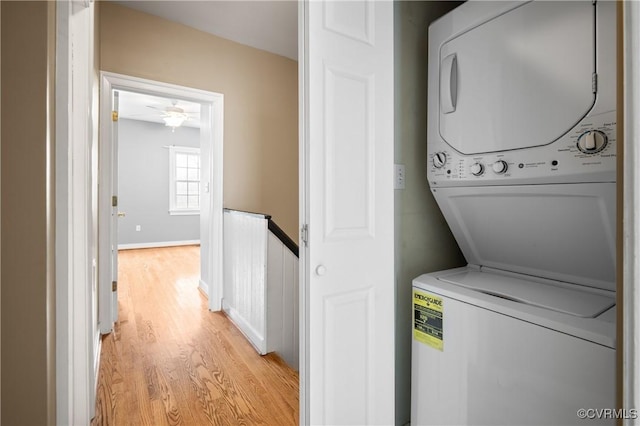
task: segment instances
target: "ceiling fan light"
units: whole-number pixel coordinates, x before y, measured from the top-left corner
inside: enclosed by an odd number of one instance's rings
[[[181,115],[176,115],[172,114],[172,115],[165,116],[163,119],[165,122],[165,126],[171,127],[173,128],[180,127],[183,123],[185,121],[185,117]]]

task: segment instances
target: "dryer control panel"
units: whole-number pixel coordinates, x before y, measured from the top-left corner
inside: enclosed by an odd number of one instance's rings
[[[575,127],[561,138],[548,145],[506,151],[466,155],[458,152],[440,138],[435,141],[429,141],[429,152],[427,165],[429,184],[435,186],[453,186],[498,185],[583,182],[614,182],[616,170],[616,114],[614,110],[606,113],[586,117]]]

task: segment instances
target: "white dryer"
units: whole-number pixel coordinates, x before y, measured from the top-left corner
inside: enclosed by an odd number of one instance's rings
[[[616,173],[615,48],[615,2],[569,1],[492,2],[468,1],[429,27],[428,184],[469,265],[461,268],[424,275],[413,281],[412,425],[487,424],[519,425],[614,424],[612,419],[581,420],[578,409],[615,408],[615,178]]]

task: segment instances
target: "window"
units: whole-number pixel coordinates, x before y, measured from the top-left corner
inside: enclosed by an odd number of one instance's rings
[[[173,146],[169,148],[170,156],[170,206],[169,213],[172,215],[178,215],[199,214],[200,210],[200,149],[196,148],[177,146]]]

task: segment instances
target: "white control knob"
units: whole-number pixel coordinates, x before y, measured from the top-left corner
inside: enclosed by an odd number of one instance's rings
[[[508,165],[505,161],[501,160],[499,160],[494,163],[493,163],[492,167],[493,171],[497,174],[503,174],[507,171],[508,167]]]
[[[578,139],[577,146],[581,152],[589,154],[593,154],[601,151],[607,146],[608,140],[606,134],[600,131],[595,130],[591,130],[582,134]]]
[[[433,155],[433,163],[436,168],[441,168],[446,164],[446,160],[447,158],[445,153],[444,152],[440,152]]]
[[[326,267],[322,265],[318,265],[316,269],[316,273],[318,276],[322,276],[326,274]]]
[[[470,172],[475,176],[481,176],[484,172],[484,166],[480,163],[473,163],[470,168]]]

